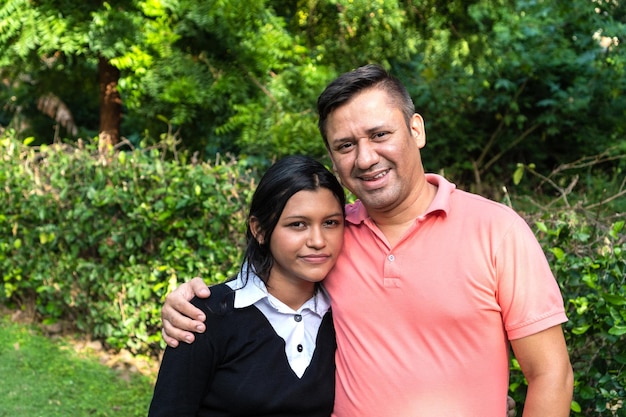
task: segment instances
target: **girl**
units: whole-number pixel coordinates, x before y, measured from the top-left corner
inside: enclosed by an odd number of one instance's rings
[[[266,172],[253,195],[247,225],[247,247],[239,274],[234,280],[212,287],[209,299],[194,299],[193,303],[206,314],[206,332],[196,335],[196,343],[166,349],[159,373],[148,417],[177,416],[270,416],[329,417],[333,409],[335,336],[328,298],[319,285],[333,266],[342,247],[345,197],[343,189],[333,174],[315,160],[300,155],[281,159]]]

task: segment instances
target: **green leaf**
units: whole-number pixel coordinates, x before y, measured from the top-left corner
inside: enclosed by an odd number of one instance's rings
[[[580,335],[586,333],[591,326],[592,325],[588,324],[586,325],[580,326],[572,329],[571,331],[573,334]]]
[[[524,171],[524,165],[519,163],[518,163],[513,175],[513,181],[515,185],[519,185],[523,177]]]
[[[539,230],[540,231],[544,233],[548,233],[548,229],[545,223],[543,222],[536,222],[535,224]]]
[[[626,334],[626,326],[621,326],[615,325],[609,329],[608,333],[612,335],[619,336]]]
[[[608,302],[608,303],[619,306],[626,305],[626,297],[618,294],[602,293],[602,298]]]
[[[624,228],[625,221],[619,221],[614,224],[613,225],[609,233],[611,237],[615,238],[613,239],[618,239],[620,231]]]
[[[619,363],[626,365],[626,353],[618,353],[614,355],[614,359]]]
[[[556,247],[550,249],[550,252],[554,254],[557,259],[561,260],[565,256],[565,252],[560,248]]]

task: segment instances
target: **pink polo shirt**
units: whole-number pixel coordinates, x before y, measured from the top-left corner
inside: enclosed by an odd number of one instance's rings
[[[386,239],[369,217],[360,202],[348,206],[344,250],[335,267],[324,283],[331,297],[338,347],[336,356],[337,378],[334,417],[505,417],[509,371],[509,340],[525,337],[567,321],[560,292],[540,245],[523,219],[506,206],[460,190],[440,176],[427,174],[428,181],[438,186],[436,197],[425,214],[419,217],[395,247],[390,247]]]

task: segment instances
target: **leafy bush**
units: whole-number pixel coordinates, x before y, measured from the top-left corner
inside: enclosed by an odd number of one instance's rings
[[[626,415],[623,400],[626,396],[626,352],[625,348],[626,322],[626,242],[623,234],[624,220],[617,221],[606,231],[584,221],[572,213],[553,220],[551,228],[540,222],[540,228],[545,234],[544,242],[553,255],[552,264],[563,291],[568,308],[569,321],[566,326],[568,343],[574,368],[576,385],[576,400],[580,406],[574,415],[589,416]]]
[[[44,320],[70,319],[81,329],[117,348],[127,348],[134,352],[144,352],[160,347],[160,306],[165,295],[181,282],[197,275],[215,283],[234,273],[239,263],[247,204],[256,174],[244,162],[228,159],[209,164],[184,165],[160,160],[158,151],[120,153],[103,156],[91,144],[76,148],[64,144],[31,148],[4,136],[0,141],[1,154],[0,173],[2,211],[0,215],[0,300],[22,304],[35,302],[37,311]]]
[[[566,338],[575,375],[574,401],[572,405],[572,416],[626,416],[626,405],[622,402],[626,395],[626,307],[626,237],[624,233],[624,220],[617,220],[608,227],[588,217],[589,212],[573,209],[544,212],[535,223],[538,230],[538,238],[548,256],[563,295],[569,320],[564,326]],[[525,390],[525,382],[517,363],[513,361],[511,388],[522,403]]]

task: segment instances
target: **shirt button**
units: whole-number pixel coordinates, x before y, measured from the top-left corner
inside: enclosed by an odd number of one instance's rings
[[[391,253],[388,257],[388,259],[391,263],[392,262],[395,260],[395,256],[392,254]]]
[[[301,322],[302,320],[302,316],[300,314],[296,314],[294,317],[294,320],[297,322]]]
[[[297,345],[297,350],[298,352],[302,352],[303,350],[303,346],[300,344]]]

